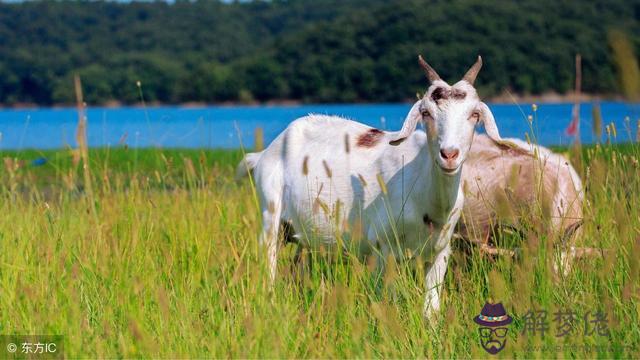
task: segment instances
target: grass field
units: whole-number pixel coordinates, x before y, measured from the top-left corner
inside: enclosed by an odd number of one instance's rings
[[[640,352],[640,152],[637,145],[614,147],[605,145],[584,150],[576,164],[587,187],[583,245],[609,249],[604,255],[577,262],[570,276],[557,280],[551,268],[550,243],[543,232],[532,234],[524,241],[525,255],[519,260],[481,256],[478,252],[456,252],[446,277],[440,317],[429,322],[422,318],[423,284],[420,267],[414,272],[406,264],[389,265],[381,275],[367,263],[349,256],[333,262],[315,254],[305,259],[312,265],[304,272],[294,272],[292,246],[283,249],[274,293],[268,291],[265,260],[256,240],[260,225],[258,208],[249,181],[233,181],[234,166],[242,155],[237,151],[102,149],[89,151],[91,187],[84,180],[80,163],[74,163],[72,151],[1,151],[4,162],[0,171],[0,334],[64,334],[66,357],[160,357],[164,358],[209,357],[394,357],[465,358],[490,356],[480,346],[477,325],[472,321],[487,300],[502,301],[514,321],[510,326],[506,348],[495,357],[639,358]],[[527,329],[526,313],[530,310],[547,310],[547,333],[542,335]],[[568,335],[559,337],[553,314],[559,310],[574,310],[577,319]],[[609,337],[593,332],[595,311],[605,315]],[[49,160],[39,167],[31,161],[44,156]]]

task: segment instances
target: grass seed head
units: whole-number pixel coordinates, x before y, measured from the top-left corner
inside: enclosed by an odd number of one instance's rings
[[[383,194],[386,195],[387,193],[387,189],[386,184],[381,174],[379,172],[376,176],[377,181],[380,187]]]
[[[324,160],[322,161],[325,172],[327,177],[330,179],[332,178],[332,171],[328,164],[326,160]]]

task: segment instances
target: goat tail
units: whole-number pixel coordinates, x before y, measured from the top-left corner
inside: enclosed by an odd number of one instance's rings
[[[254,169],[261,157],[262,153],[260,152],[255,153],[247,153],[244,157],[240,162],[236,168],[236,174],[235,178],[238,180],[245,177],[249,175],[250,172]]]

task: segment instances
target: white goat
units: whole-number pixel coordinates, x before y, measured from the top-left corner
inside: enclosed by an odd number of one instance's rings
[[[348,232],[349,224],[359,224],[350,230],[361,232],[345,239],[362,238],[357,248],[363,256],[375,252],[381,261],[391,254],[399,259],[418,255],[432,264],[427,268],[424,313],[426,317],[440,308],[439,295],[450,252],[450,239],[462,211],[461,168],[472,142],[476,124],[482,121],[489,136],[496,142],[501,141],[493,116],[487,105],[480,101],[473,84],[482,63],[480,56],[461,80],[452,86],[443,81],[423,59],[418,57],[430,83],[427,93],[411,107],[400,132],[387,133],[360,123],[337,117],[311,115],[295,120],[261,153],[248,154],[238,168],[240,176],[253,169],[262,210],[263,228],[260,240],[267,248],[271,280],[275,279],[280,221],[290,222],[301,243],[307,246],[335,245],[337,233]],[[414,131],[420,120],[424,123],[426,132]],[[312,237],[299,236],[313,231]],[[337,218],[331,219],[330,212]]]
[[[551,232],[561,236],[561,264],[564,274],[568,272],[573,255],[573,243],[577,236],[582,219],[583,192],[581,179],[567,159],[542,146],[529,144],[519,139],[506,139],[517,147],[500,147],[485,135],[477,135],[473,143],[462,174],[465,197],[463,216],[460,226],[462,236],[477,242],[488,235],[492,227],[499,222],[514,225],[520,224],[519,217],[534,204],[540,205],[551,218]]]

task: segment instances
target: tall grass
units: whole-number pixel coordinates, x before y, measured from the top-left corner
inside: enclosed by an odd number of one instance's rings
[[[213,151],[100,149],[88,152],[96,217],[94,221],[82,172],[73,163],[70,151],[3,153],[5,165],[0,177],[0,327],[4,334],[64,334],[66,357],[317,357],[485,357],[473,319],[488,299],[502,302],[515,321],[510,327],[507,346],[499,357],[637,357],[640,353],[640,188],[638,147],[603,145],[583,150],[583,176],[587,189],[583,245],[608,249],[605,255],[578,262],[569,276],[560,280],[554,275],[544,232],[537,232],[521,260],[504,257],[491,258],[476,252],[455,251],[445,279],[442,310],[438,318],[427,322],[422,316],[423,270],[391,262],[380,275],[372,263],[347,255],[336,261],[316,253],[303,252],[299,265],[293,263],[295,249],[288,245],[281,253],[275,289],[269,292],[265,256],[257,243],[260,220],[249,182],[233,182],[233,168],[240,158],[240,152]],[[573,309],[581,317],[588,311],[603,310],[609,317],[610,337],[582,334],[581,322],[570,337],[555,337],[553,315],[557,309]],[[543,337],[522,334],[525,313],[531,309],[548,310],[549,333]],[[43,166],[31,166],[30,159],[43,155],[50,160]],[[527,346],[548,345],[552,350],[526,352]],[[614,346],[590,351],[568,345]]]

